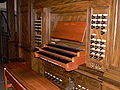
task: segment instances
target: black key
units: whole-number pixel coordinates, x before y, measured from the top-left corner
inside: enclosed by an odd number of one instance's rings
[[[94,29],[96,27],[92,25],[91,24],[91,29]]]
[[[100,33],[101,35],[105,34],[105,32],[101,31]]]
[[[95,46],[95,49],[98,49],[98,46]]]
[[[34,30],[37,32],[41,32],[41,30]]]
[[[78,52],[83,51],[85,50],[79,49],[77,49],[73,48],[60,45],[54,44],[46,44],[49,46],[61,49],[66,50],[77,53]]]
[[[100,60],[101,60],[104,58],[102,57],[97,58]]]
[[[37,41],[41,41],[41,39],[34,39]]]
[[[99,53],[97,52],[99,51],[95,51],[95,54]]]
[[[100,50],[103,50],[105,48],[101,47],[100,46]]]
[[[41,27],[35,27],[35,29],[41,29]]]
[[[98,44],[100,42],[96,41],[95,40],[95,44]]]
[[[96,29],[99,29],[100,27],[101,26],[96,26]]]
[[[90,44],[90,48],[93,48],[95,46],[91,45]]]
[[[90,23],[95,24],[95,21],[91,20],[93,21]]]
[[[100,19],[100,15],[99,17],[97,14],[96,19]]]
[[[102,53],[104,52],[99,52],[100,55],[104,54]]]
[[[90,58],[94,57],[92,56],[94,55],[89,55]]]
[[[91,35],[91,39],[95,38],[93,37],[95,36]]]
[[[105,24],[107,22],[103,21],[102,20],[101,24]]]
[[[104,43],[105,42],[100,42],[100,45],[103,45]]]
[[[92,15],[92,19],[95,19],[95,16]]]
[[[99,56],[94,56],[94,59],[97,59],[98,57]]]
[[[42,51],[41,51],[37,52],[37,53],[47,57],[55,60],[63,63],[66,64],[70,62],[72,62],[72,61],[59,57],[52,54],[47,53]]]
[[[72,54],[61,51],[53,49],[46,47],[42,48],[42,49],[53,53],[59,54],[70,58],[77,56],[77,55]]]
[[[100,21],[96,21],[96,24],[100,24]]]
[[[92,50],[90,50],[90,53],[95,52]]]
[[[41,36],[35,36],[35,38],[41,38]]]
[[[37,26],[41,26],[41,24],[36,24],[36,23],[33,25]]]
[[[103,26],[101,26],[101,29],[105,29],[105,27]]]
[[[93,41],[92,39],[90,42],[91,44],[95,42]]]
[[[105,19],[107,17],[103,15],[102,14],[102,19]]]
[[[39,51],[39,49],[38,48],[34,48],[33,52]]]

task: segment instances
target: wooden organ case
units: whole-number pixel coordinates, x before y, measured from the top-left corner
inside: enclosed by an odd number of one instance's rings
[[[67,0],[63,1],[55,1],[49,0],[38,2],[40,1],[35,0],[33,4],[33,30],[33,36],[31,37],[34,37],[33,42],[35,44],[32,44],[34,51],[32,55],[33,56],[32,63],[32,67],[33,69],[41,74],[52,82],[63,90],[71,90],[69,89],[76,90],[118,90],[120,89],[120,85],[119,70],[115,68],[111,62],[111,61],[115,63],[115,62],[112,57],[116,57],[110,54],[116,53],[113,50],[116,44],[113,44],[112,41],[114,42],[118,42],[114,39],[117,31],[115,33],[114,31],[117,26],[115,26],[115,22],[116,17],[118,17],[116,12],[115,11],[119,12],[118,6],[119,7],[120,3],[118,0],[83,0],[79,1],[70,0],[72,1]],[[116,74],[115,78],[113,73],[117,73]],[[119,68],[119,64],[118,67],[116,68]]]

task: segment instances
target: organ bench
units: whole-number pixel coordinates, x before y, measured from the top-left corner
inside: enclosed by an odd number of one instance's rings
[[[25,65],[25,64],[18,62],[10,62],[12,63],[5,64],[4,67],[4,72],[5,86],[6,90],[7,90],[11,87],[16,90],[60,90],[58,87],[53,84],[48,80],[40,75],[39,75],[30,69],[28,69]],[[10,84],[7,82],[10,81]]]

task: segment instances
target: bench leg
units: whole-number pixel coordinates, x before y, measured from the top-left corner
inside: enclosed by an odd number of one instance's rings
[[[4,83],[5,83],[5,90],[8,90],[8,81],[6,75],[5,75],[5,70],[4,70]],[[4,68],[5,69],[5,68]]]

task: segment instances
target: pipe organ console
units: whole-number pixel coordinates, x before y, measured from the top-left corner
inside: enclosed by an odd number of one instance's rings
[[[107,90],[104,85],[103,82],[105,82],[109,83],[113,78],[111,72],[115,71],[110,69],[112,68],[112,67],[110,63],[111,61],[110,57],[111,57],[110,53],[113,52],[110,48],[110,47],[114,48],[113,47],[111,43],[112,38],[116,33],[117,32],[113,33],[114,29],[115,15],[116,6],[117,0],[101,0],[99,4],[99,0],[89,0],[85,2],[84,0],[79,2],[70,3],[70,4],[66,2],[66,3],[54,6],[54,3],[47,6],[49,8],[45,8],[46,3],[47,3],[52,0],[48,0],[44,2],[37,4],[36,2],[34,8],[44,15],[42,15],[42,17],[37,18],[34,23],[35,35],[35,42],[34,55],[33,62],[36,58],[37,61],[42,61],[42,63],[38,64],[38,72],[41,72],[39,66],[43,68],[42,69],[43,73],[39,73],[41,74],[63,90]],[[115,86],[116,88],[116,86],[119,88],[115,89],[112,86],[110,90],[119,90],[120,85],[118,83],[119,82],[117,79],[113,79],[116,81]],[[42,10],[37,8],[40,4],[42,9]],[[106,87],[109,87],[108,83]],[[118,76],[114,76],[118,78],[119,74]],[[115,43],[115,41],[112,42]],[[117,72],[116,69],[115,72]],[[96,1],[96,6],[95,4]],[[39,12],[38,14],[39,17]],[[111,82],[110,85],[112,84]]]
[[[43,58],[42,59],[59,66],[64,68],[68,71],[72,70],[77,69],[78,66],[82,64],[84,64],[85,60],[85,50],[81,49],[78,49],[70,47],[64,46],[63,45],[48,43],[50,44],[45,44],[43,48],[39,49],[39,51],[35,53],[35,56],[39,58]],[[56,25],[56,29],[53,34],[52,37],[57,38],[61,38],[69,40],[74,40],[78,41],[83,42],[83,40],[85,32],[85,24],[86,26],[85,22],[58,22],[57,27]],[[72,34],[75,33],[77,34]],[[67,31],[68,30],[70,31]]]

